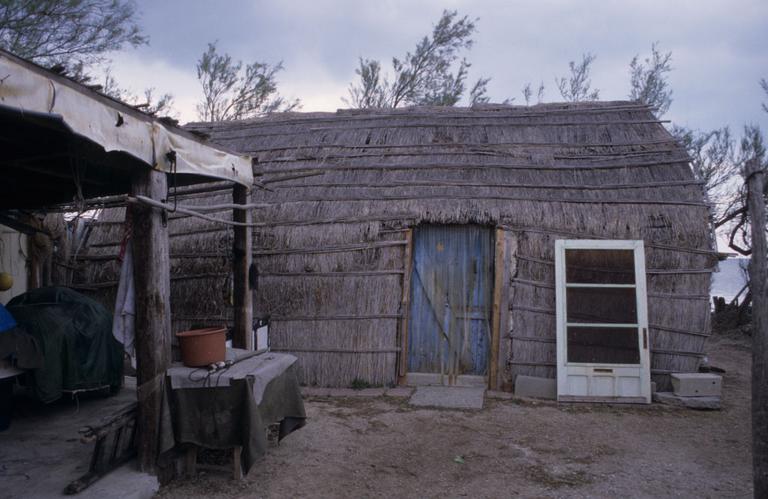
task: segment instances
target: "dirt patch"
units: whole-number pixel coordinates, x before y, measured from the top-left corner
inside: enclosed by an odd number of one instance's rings
[[[509,400],[487,400],[483,411],[437,410],[411,407],[401,398],[313,398],[306,401],[309,420],[307,426],[287,438],[254,466],[245,481],[236,484],[223,475],[202,475],[191,481],[174,483],[162,489],[159,496],[170,499],[204,497],[534,497],[751,497],[751,469],[749,407],[749,340],[738,336],[717,336],[708,347],[710,363],[728,370],[724,377],[723,411],[704,412],[660,406],[570,405]]]

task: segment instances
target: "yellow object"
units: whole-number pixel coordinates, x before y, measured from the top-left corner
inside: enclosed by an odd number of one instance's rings
[[[0,272],[0,291],[5,291],[10,289],[13,285],[13,277],[8,273],[4,272]]]

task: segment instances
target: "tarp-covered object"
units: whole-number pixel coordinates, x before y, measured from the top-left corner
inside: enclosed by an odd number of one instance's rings
[[[61,287],[46,287],[32,290],[16,297],[8,303],[7,308],[16,320],[28,333],[36,338],[42,349],[45,361],[44,367],[31,371],[33,393],[41,402],[48,403],[60,398],[63,390],[78,390],[95,388],[108,385],[113,389],[119,388],[122,380],[122,347],[112,335],[112,316],[100,303],[70,289]]]

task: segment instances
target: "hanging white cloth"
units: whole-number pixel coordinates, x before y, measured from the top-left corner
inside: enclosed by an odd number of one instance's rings
[[[114,337],[124,346],[124,351],[129,355],[132,367],[136,368],[135,335],[135,293],[133,273],[132,245],[129,242],[124,249],[124,254],[117,293],[114,315],[113,328],[112,332]]]

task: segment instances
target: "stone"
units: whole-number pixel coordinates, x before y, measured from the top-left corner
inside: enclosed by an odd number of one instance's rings
[[[515,387],[514,394],[518,397],[537,398],[553,400],[557,398],[557,391],[556,380],[551,378],[545,378],[522,375],[517,375],[515,382]]]
[[[481,387],[436,386],[418,386],[409,401],[410,405],[436,407],[456,409],[483,409],[485,389]]]
[[[672,373],[671,378],[674,393],[679,396],[692,397],[718,397],[721,395],[722,381],[722,377],[716,374],[708,373]]]
[[[721,410],[721,400],[719,396],[697,396],[693,397],[679,396],[671,392],[655,392],[652,397],[654,402],[680,407],[701,410]]]

